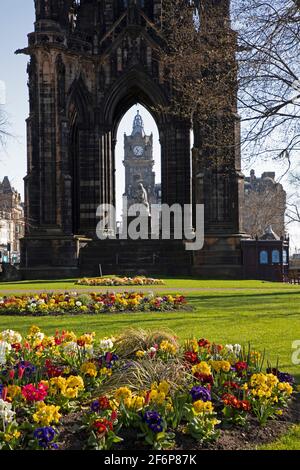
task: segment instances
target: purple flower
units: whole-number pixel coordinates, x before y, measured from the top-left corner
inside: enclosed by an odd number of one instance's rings
[[[116,354],[109,352],[99,358],[99,366],[101,367],[105,367],[109,369],[110,369],[114,366],[115,362],[119,360],[119,358]]]
[[[158,433],[163,431],[163,421],[161,416],[158,412],[154,411],[147,411],[143,416],[143,421],[146,422],[150,430],[155,433]]]
[[[93,412],[97,412],[101,409],[100,408],[99,400],[96,400],[92,402],[91,405],[91,409]]]
[[[34,438],[38,440],[38,445],[44,449],[49,448],[57,448],[57,445],[53,443],[53,439],[54,440],[57,433],[57,432],[54,428],[50,427],[43,427],[41,428],[37,428],[34,432]]]
[[[31,363],[27,361],[20,361],[15,367],[16,370],[19,370],[20,368],[25,369],[24,375],[28,378],[32,376],[36,371],[36,367]]]
[[[201,400],[204,402],[211,401],[211,396],[210,392],[207,388],[200,386],[194,386],[191,390],[190,392],[193,402],[200,400]]]

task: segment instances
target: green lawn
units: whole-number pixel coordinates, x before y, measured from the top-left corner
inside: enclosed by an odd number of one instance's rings
[[[229,343],[240,343],[246,345],[250,342],[257,350],[266,350],[266,356],[275,366],[278,359],[281,369],[294,374],[300,384],[300,365],[292,364],[292,342],[300,339],[300,286],[254,281],[216,281],[188,279],[166,279],[166,286],[136,288],[136,290],[163,292],[183,292],[194,307],[192,311],[184,312],[115,314],[94,316],[83,315],[79,317],[74,316],[54,317],[16,317],[0,316],[0,329],[12,328],[24,333],[33,324],[40,326],[46,333],[52,333],[57,329],[71,329],[78,333],[94,331],[101,336],[115,334],[128,327],[159,328],[167,328],[172,330],[182,339],[193,336],[204,337],[216,342]],[[16,292],[31,292],[47,290],[77,290],[99,291],[99,288],[84,288],[74,285],[75,280],[52,281],[27,282],[0,284],[0,294]],[[296,426],[287,435],[264,449],[299,449],[300,427]],[[100,290],[105,292],[107,287]]]
[[[187,290],[192,289],[252,289],[256,290],[261,289],[274,290],[278,291],[295,290],[295,287],[288,284],[274,283],[262,281],[250,280],[231,281],[217,280],[198,280],[190,278],[166,278],[165,281],[165,287],[168,289],[183,289]],[[68,290],[72,289],[81,290],[91,290],[91,287],[74,285],[77,279],[64,279],[66,280],[47,281],[43,280],[31,281],[25,281],[6,283],[0,283],[0,293],[11,292],[11,291],[18,292],[34,290],[41,290],[45,289],[50,290]],[[164,288],[160,286],[153,286],[150,288],[160,289]]]

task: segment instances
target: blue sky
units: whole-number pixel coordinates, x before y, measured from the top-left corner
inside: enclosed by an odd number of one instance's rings
[[[26,70],[28,57],[14,54],[15,50],[25,47],[27,43],[27,34],[33,30],[34,16],[34,0],[11,0],[7,2],[1,1],[0,30],[0,80],[4,81],[6,88],[6,107],[11,125],[10,132],[17,137],[9,140],[4,150],[0,148],[0,179],[7,175],[12,182],[14,187],[20,191],[23,197],[23,179],[26,173],[26,126],[25,121],[28,116],[28,95]],[[123,157],[123,136],[125,131],[128,135],[131,131],[133,119],[138,108],[134,107],[124,117],[119,127],[118,134],[118,142],[116,152],[117,178],[117,199],[119,203],[119,212],[124,183],[124,172],[122,163]],[[155,143],[154,153],[156,157],[156,173],[160,174],[158,132],[155,124],[150,114],[140,106],[139,107],[144,119],[146,134],[153,132]],[[265,162],[255,163],[254,168],[258,176],[264,171],[277,171],[278,175],[283,171],[273,162]],[[295,246],[300,247],[300,231],[298,225],[289,226],[292,239],[290,244],[293,251]],[[251,168],[244,164],[244,171],[247,175]]]

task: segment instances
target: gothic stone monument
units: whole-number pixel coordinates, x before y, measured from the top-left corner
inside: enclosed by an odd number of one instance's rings
[[[35,0],[36,18],[34,33],[29,34],[29,45],[19,52],[30,56],[28,68],[29,80],[30,114],[28,120],[28,168],[25,184],[26,235],[22,243],[22,267],[25,278],[57,277],[98,274],[98,265],[102,264],[104,272],[117,271],[136,272],[140,268],[147,272],[190,273],[205,277],[212,276],[240,277],[242,271],[241,250],[241,205],[244,189],[240,165],[239,142],[239,119],[236,113],[236,91],[232,91],[232,108],[224,116],[222,108],[208,119],[216,125],[207,126],[204,117],[194,116],[194,148],[191,155],[191,120],[177,118],[167,113],[173,91],[171,85],[164,80],[161,66],[157,56],[157,48],[163,47],[162,2],[158,0],[102,0]],[[127,241],[113,240],[101,241],[96,239],[96,227],[99,220],[95,213],[100,203],[115,203],[115,147],[118,124],[128,109],[138,101],[151,111],[159,129],[162,167],[161,202],[168,204],[205,204],[205,245],[203,250],[194,253],[185,251],[184,240],[171,240]],[[213,35],[216,41],[224,35],[230,36],[235,46],[237,36],[230,28],[230,0],[204,0],[201,33],[205,42],[206,35]],[[210,164],[209,144],[212,140],[220,142],[218,151],[226,165]],[[222,147],[224,132],[230,144]],[[217,20],[213,23],[209,20],[212,11]],[[212,24],[217,25],[218,31],[212,30]]]

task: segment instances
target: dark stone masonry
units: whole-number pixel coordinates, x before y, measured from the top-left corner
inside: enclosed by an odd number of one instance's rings
[[[29,82],[30,112],[28,120],[28,169],[25,181],[25,202],[26,234],[22,244],[22,271],[25,278],[58,277],[99,274],[99,263],[105,274],[113,271],[130,272],[189,274],[206,277],[242,277],[241,240],[243,236],[241,219],[244,188],[239,146],[240,126],[236,102],[236,85],[227,87],[232,90],[232,110],[223,117],[221,105],[217,115],[208,117],[216,124],[208,127],[199,115],[193,120],[194,146],[191,154],[191,121],[167,114],[173,91],[170,83],[166,83],[156,49],[163,46],[161,0],[148,1],[82,0],[35,0],[36,14],[35,30],[28,37],[28,47],[17,52],[26,54],[31,58],[28,67]],[[138,102],[151,111],[158,127],[160,137],[162,170],[161,181],[161,202],[168,204],[205,204],[205,249],[195,252],[185,251],[184,240],[160,240],[138,241],[134,248],[133,241],[110,240],[102,241],[96,239],[97,216],[96,210],[100,203],[115,203],[115,148],[118,124],[129,108]],[[207,7],[212,8],[217,17],[218,37],[229,34],[235,46],[237,36],[231,31],[229,17],[230,1],[205,0]],[[220,141],[218,152],[223,163],[211,165],[207,148],[210,141]],[[216,34],[206,24],[204,16],[201,35]],[[222,135],[225,131],[227,144],[222,147]]]

